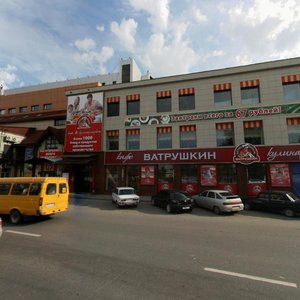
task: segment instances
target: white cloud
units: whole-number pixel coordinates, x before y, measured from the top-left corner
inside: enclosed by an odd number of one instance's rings
[[[123,19],[119,25],[117,22],[112,22],[111,25],[111,30],[117,37],[125,49],[131,52],[135,52],[135,37],[136,33],[137,25],[136,21],[131,18],[127,20]]]
[[[104,25],[99,25],[97,26],[96,27],[97,31],[102,32],[104,32],[105,28]]]
[[[6,89],[10,87],[10,86],[18,81],[17,73],[17,69],[15,66],[7,65],[6,67],[0,68],[0,85],[2,85],[4,89]]]
[[[196,20],[196,21],[200,23],[207,22],[207,20],[208,20],[206,15],[204,15],[200,9],[196,7],[193,7],[192,10],[192,14]]]
[[[96,47],[96,43],[93,39],[89,38],[87,38],[80,40],[76,40],[74,43],[78,50],[85,51],[89,51],[95,48]]]

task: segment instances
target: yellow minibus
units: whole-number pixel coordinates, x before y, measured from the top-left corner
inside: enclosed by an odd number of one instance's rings
[[[69,195],[69,189],[67,180],[63,177],[12,177],[10,178],[0,178],[0,215],[10,215],[10,221],[14,224],[22,222],[24,216],[42,216],[56,214],[54,213],[65,211],[68,209]]]

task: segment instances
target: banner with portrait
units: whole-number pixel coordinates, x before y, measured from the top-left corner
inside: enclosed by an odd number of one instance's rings
[[[67,112],[66,125],[65,152],[93,152],[102,150],[102,132],[103,110],[103,93],[89,93],[87,94],[77,95],[68,97]]]
[[[271,185],[274,187],[290,187],[291,185],[290,173],[288,164],[270,164],[270,169]]]

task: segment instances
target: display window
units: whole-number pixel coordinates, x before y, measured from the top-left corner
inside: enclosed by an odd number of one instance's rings
[[[185,165],[181,166],[181,189],[193,195],[193,194],[197,194],[199,191],[198,172],[198,166],[194,165]]]
[[[271,183],[272,187],[289,187],[291,186],[291,182],[289,166],[288,164],[272,164],[269,166],[270,170]]]
[[[159,165],[158,168],[158,190],[165,189],[173,189],[174,187],[174,169],[173,165]]]

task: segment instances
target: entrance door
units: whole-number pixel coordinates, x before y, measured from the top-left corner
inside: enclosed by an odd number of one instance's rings
[[[85,165],[78,164],[74,165],[73,164],[74,176],[74,192],[77,193],[87,193],[92,191],[90,191],[91,183],[92,179],[91,178],[90,166],[89,165]]]
[[[128,166],[127,169],[127,178],[126,183],[127,181],[127,186],[133,187],[134,189],[138,190],[139,188],[139,170],[140,170],[139,166]]]
[[[293,163],[292,165],[291,163],[292,171],[292,176],[293,186],[293,190],[296,195],[300,196],[300,164],[298,163]]]

